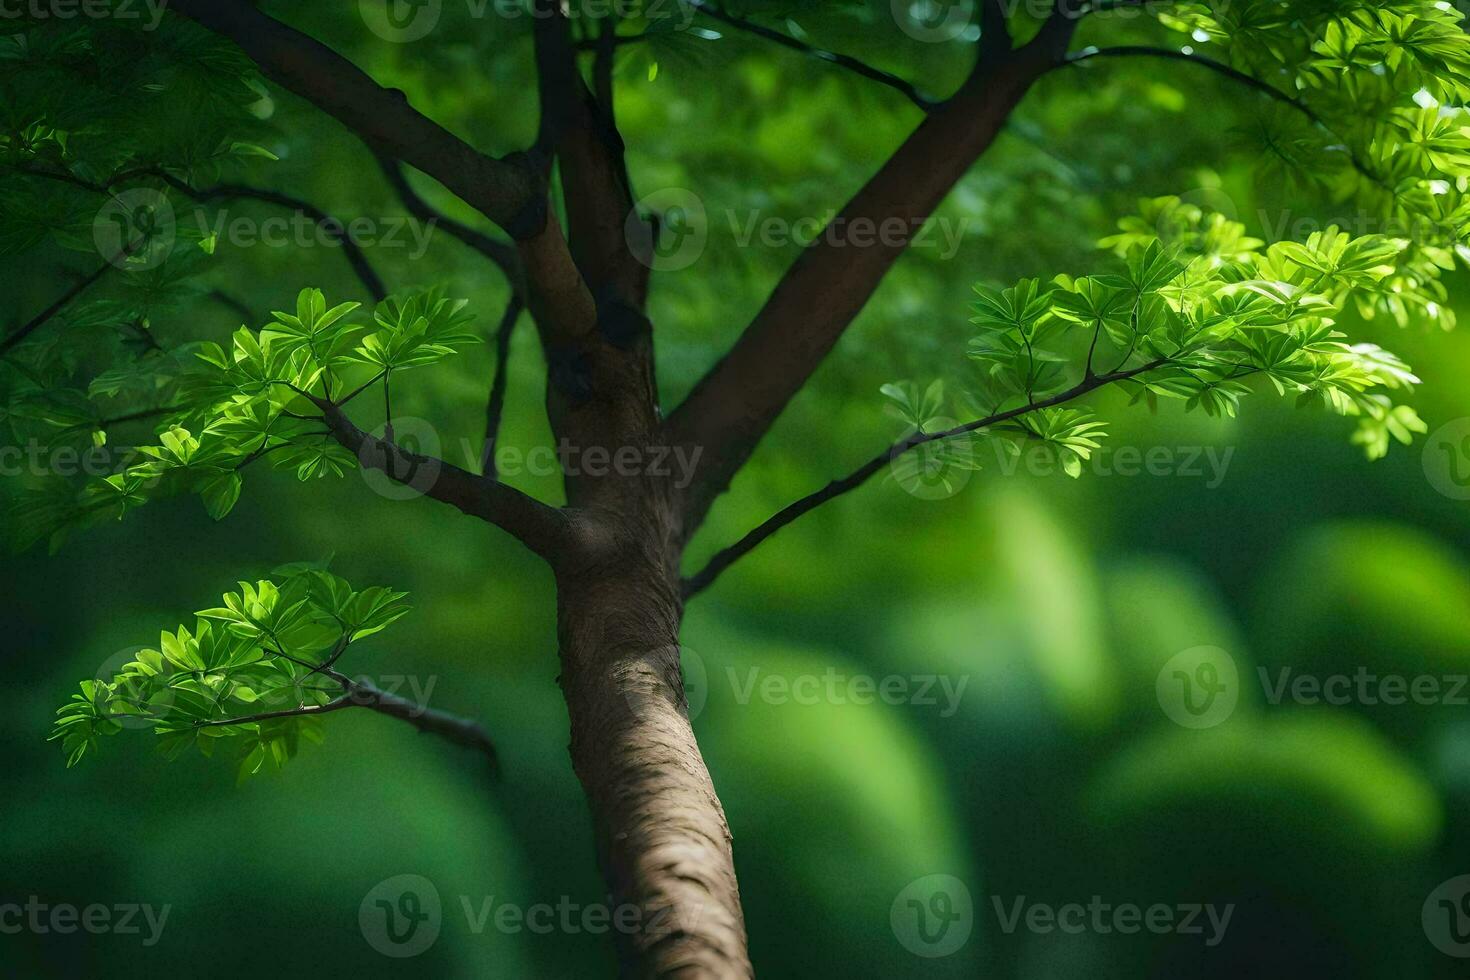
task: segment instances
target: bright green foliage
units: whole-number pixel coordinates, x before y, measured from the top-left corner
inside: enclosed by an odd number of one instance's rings
[[[352,323],[351,315],[360,304],[347,302],[329,308],[320,290],[307,288],[298,295],[295,313],[274,312],[274,322],[256,330],[241,326],[233,335],[229,351],[212,342],[188,345],[171,356],[180,373],[169,382],[174,404],[157,430],[158,445],[137,446],[137,458],[113,473],[91,480],[76,493],[61,485],[29,502],[24,518],[32,535],[51,534],[54,546],[71,529],[108,517],[119,518],[152,499],[182,492],[200,494],[210,515],[218,520],[230,512],[241,492],[241,470],[266,457],[278,468],[292,470],[300,480],[341,475],[357,467],[358,459],[335,440],[322,420],[318,400],[342,399],[343,373],[367,364],[381,368],[373,379],[387,383],[389,371],[431,363],[478,339],[460,328],[473,317],[464,311],[464,301],[447,299],[435,291],[388,298],[376,308],[373,328]],[[193,366],[183,366],[185,353],[193,353]]]
[[[1449,3],[1400,0],[1385,2],[1280,3],[1267,0],[1211,0],[1153,6],[1163,24],[1190,34],[1196,53],[1223,61],[1265,83],[1306,110],[1283,104],[1258,115],[1249,141],[1263,162],[1265,176],[1321,187],[1339,200],[1357,201],[1373,224],[1360,230],[1383,231],[1407,240],[1393,261],[1395,279],[1409,281],[1415,302],[1383,297],[1378,304],[1402,323],[1421,316],[1452,326],[1442,288],[1426,288],[1440,269],[1451,269],[1470,231],[1470,201],[1465,198],[1470,171],[1470,143],[1459,107],[1470,98],[1470,41],[1462,27],[1463,15]]]
[[[240,758],[240,778],[259,772],[267,763],[279,767],[295,754],[301,737],[320,742],[318,715],[353,704],[350,684],[334,667],[351,643],[379,632],[408,612],[404,593],[377,586],[355,592],[346,581],[314,565],[298,564],[277,569],[273,579],[239,583],[239,591],[224,594],[222,606],[198,611],[193,630],[186,624],[160,634],[159,647],[141,650],[113,676],[81,681],[81,691],[60,709],[51,739],[60,739],[70,767],[99,746],[99,738],[130,728],[150,728],[160,736],[159,750],[173,759],[193,745],[209,757],[223,746]]]
[[[399,370],[433,363],[453,353],[460,347],[480,341],[478,336],[460,329],[474,317],[463,310],[467,300],[450,300],[436,294],[420,294],[408,298],[401,303],[391,297],[378,307],[374,317],[379,329],[366,335],[347,358],[378,367],[385,371]]]
[[[1153,409],[1161,397],[1183,401],[1185,409],[1233,417],[1251,382],[1265,378],[1276,392],[1358,420],[1354,439],[1372,459],[1385,455],[1391,438],[1405,444],[1427,428],[1412,408],[1393,400],[1419,382],[1403,362],[1374,344],[1348,342],[1335,323],[1348,308],[1368,315],[1390,303],[1411,306],[1423,299],[1410,294],[1394,263],[1402,243],[1380,235],[1351,237],[1332,227],[1302,243],[1281,242],[1268,246],[1245,235],[1242,226],[1171,199],[1145,202],[1145,217],[1121,221],[1122,232],[1103,241],[1124,259],[1119,272],[1076,278],[1061,275],[1047,285],[1031,279],[1001,291],[977,284],[971,322],[982,330],[971,342],[968,356],[980,366],[981,382],[972,398],[983,418],[996,423],[979,431],[1002,438],[1011,453],[1028,439],[1048,448],[1068,475],[1079,476],[1104,429],[1089,413],[1060,405],[1106,383],[1124,385]],[[932,386],[921,400],[913,386],[887,385],[883,390],[917,432],[942,410],[942,389]],[[1177,219],[1181,227],[1164,229],[1168,244],[1148,232],[1160,227],[1160,212]]]

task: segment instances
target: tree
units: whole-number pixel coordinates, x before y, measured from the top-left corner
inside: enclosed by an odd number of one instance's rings
[[[502,157],[480,151],[309,34],[243,0],[177,0],[153,31],[121,18],[80,23],[40,17],[7,42],[5,247],[19,252],[55,237],[101,251],[101,262],[0,341],[11,428],[58,443],[105,446],[114,428],[147,421],[158,440],[113,473],[26,496],[14,522],[26,541],[49,540],[175,492],[199,493],[212,516],[225,518],[242,490],[241,470],[267,457],[306,480],[363,467],[499,528],[547,563],[556,581],[562,684],[571,720],[571,760],[589,800],[602,869],[616,897],[642,908],[648,928],[624,937],[623,962],[634,975],[749,975],[729,830],[688,721],[678,656],[683,605],[783,526],[889,469],[899,480],[935,483],[979,464],[975,443],[1041,447],[1075,476],[1105,431],[1079,400],[1106,387],[1228,415],[1255,384],[1350,417],[1370,458],[1424,429],[1413,409],[1394,400],[1418,381],[1403,362],[1375,345],[1349,342],[1335,327],[1352,316],[1448,324],[1441,278],[1466,235],[1470,142],[1450,112],[1470,87],[1470,50],[1456,12],[1428,2],[1062,3],[1033,10],[986,2],[948,45],[971,65],[954,93],[939,99],[862,60],[821,50],[775,26],[798,4],[755,3],[740,11],[688,0],[689,21],[792,49],[900,94],[925,117],[783,274],[761,309],[679,404],[665,413],[654,371],[655,326],[646,314],[653,278],[689,215],[637,199],[613,102],[618,57],[668,42],[671,21],[651,5],[622,18],[575,19],[567,6],[536,0],[528,12],[540,124],[533,143]],[[1175,197],[1150,200],[1105,243],[1116,255],[1090,274],[975,288],[972,421],[947,426],[943,386],[895,382],[882,391],[909,429],[861,467],[785,507],[686,576],[684,549],[792,399],[808,385],[893,266],[1043,77],[1127,58],[1172,59],[1227,80],[1258,114],[1270,169],[1372,210],[1383,231],[1353,236],[1335,228],[1268,246],[1230,218]],[[306,100],[362,141],[411,215],[434,220],[505,273],[510,297],[497,327],[480,473],[412,449],[394,431],[392,380],[477,342],[466,306],[431,283],[390,296],[365,254],[344,235],[344,250],[375,309],[296,287],[294,305],[229,337],[163,350],[150,331],[155,319],[181,316],[218,236],[169,225],[171,201],[253,199],[329,219],[325,211],[284,192],[220,181],[226,170],[263,157],[260,105],[280,89]],[[406,613],[400,591],[355,587],[321,565],[298,564],[241,587],[63,706],[55,733],[72,763],[94,750],[101,736],[142,722],[171,750],[236,751],[243,775],[287,760],[324,714],[364,707],[491,752],[478,724],[429,710],[353,680],[338,668],[348,649]],[[586,464],[564,467],[565,505],[545,504],[499,480],[493,466],[511,332],[526,313],[545,354],[546,414],[553,436]],[[509,237],[503,240],[442,216],[413,186],[410,169],[433,179]],[[1074,35],[1134,28],[1142,11],[1169,42],[1078,47]],[[382,430],[366,432],[349,414],[369,391],[383,398]],[[129,300],[87,302],[87,292],[105,278],[124,280]],[[688,483],[651,460],[676,453],[696,462]],[[678,42],[720,44],[724,35],[705,27]],[[107,416],[98,407],[120,396],[136,406]]]

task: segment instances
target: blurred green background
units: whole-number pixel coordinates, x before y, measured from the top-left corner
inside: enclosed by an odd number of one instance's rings
[[[730,818],[755,967],[764,976],[896,977],[1463,976],[1463,965],[1429,942],[1420,909],[1442,881],[1470,872],[1470,713],[1461,705],[1272,704],[1258,674],[1462,676],[1470,672],[1470,511],[1446,487],[1435,438],[1369,465],[1339,419],[1251,398],[1237,421],[1145,412],[1107,394],[1092,403],[1111,424],[1110,446],[1163,451],[1168,475],[1086,472],[1080,481],[988,465],[958,494],[925,501],[878,480],[783,531],[691,603],[682,639],[707,680],[695,728]],[[35,551],[5,559],[4,811],[0,821],[0,901],[171,906],[159,943],[124,935],[0,934],[0,964],[17,976],[290,975],[597,976],[614,966],[607,935],[473,929],[460,904],[602,904],[585,806],[566,755],[549,574],[502,534],[431,502],[385,500],[359,476],[307,485],[261,468],[230,517],[214,524],[193,497],[156,505],[72,540],[54,558]],[[1143,197],[1176,193],[1230,211],[1263,238],[1287,221],[1308,231],[1354,212],[1299,185],[1253,178],[1257,150],[1238,131],[1259,105],[1191,65],[1120,61],[1048,76],[942,210],[963,235],[954,254],[919,247],[904,258],[811,388],[799,397],[698,537],[688,568],[784,504],[850,469],[898,435],[876,390],[891,379],[966,381],[969,284],[1094,271],[1107,259],[1093,244]],[[682,187],[710,214],[708,245],[689,268],[655,274],[652,308],[666,406],[676,402],[756,309],[797,248],[741,244],[746,221],[828,216],[920,119],[894,92],[700,19],[719,39],[683,32],[624,52],[617,106],[638,193]],[[364,647],[348,672],[414,682],[436,708],[478,716],[500,744],[506,778],[488,783],[477,759],[378,716],[345,712],[285,771],[236,787],[228,760],[161,761],[145,733],[124,733],[72,771],[46,737],[54,709],[116,652],[147,643],[242,578],[329,554],[339,575],[410,590],[414,614]],[[478,146],[505,153],[534,135],[528,23],[447,1],[437,29],[413,44],[388,44],[366,29],[354,5],[264,6],[336,47]],[[272,152],[228,177],[291,191],[343,217],[391,218],[403,210],[360,144],[306,106],[274,89]],[[264,319],[312,284],[333,301],[365,298],[337,249],[224,245],[206,278]],[[1005,931],[993,904],[1087,902],[1095,895],[1112,904],[1234,904],[1225,937]],[[966,45],[922,44],[896,28],[886,3],[795,18],[813,43],[858,55],[942,94],[964,76]],[[402,380],[397,411],[431,421],[449,460],[476,453],[493,351],[486,347]],[[1425,381],[1415,403],[1432,431],[1469,415],[1470,335],[1380,322],[1348,324],[1356,336],[1403,354]],[[378,882],[403,873],[428,877],[444,902],[439,940],[413,961],[379,956],[358,929],[359,904]],[[493,326],[506,292],[497,272],[438,230],[421,257],[383,246],[368,253],[392,288],[446,282]],[[889,914],[909,883],[936,873],[960,879],[973,901],[973,931],[955,953],[926,959],[907,950]],[[1239,671],[1234,713],[1208,729],[1175,724],[1162,706],[1157,681],[1174,655],[1202,646],[1222,648]],[[939,677],[962,687],[958,705],[743,698],[749,677],[792,681],[833,669],[844,677]],[[50,302],[90,257],[46,250],[7,260],[1,273],[10,327]],[[541,352],[526,324],[516,335],[503,446],[543,445]],[[154,330],[169,343],[226,336],[239,317],[205,295]],[[1080,41],[1158,40],[1156,25],[1101,23]],[[517,477],[521,488],[556,500],[554,479]],[[227,210],[255,221],[278,211],[245,201]],[[446,194],[419,184],[438,206],[472,221]]]

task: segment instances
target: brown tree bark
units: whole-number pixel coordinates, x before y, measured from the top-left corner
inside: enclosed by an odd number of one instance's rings
[[[636,916],[613,916],[623,974],[637,977],[745,978],[752,975],[726,817],[690,726],[676,640],[682,611],[675,580],[665,572],[650,576],[647,569],[630,568],[621,574],[610,569],[560,582],[559,619],[563,687],[571,721],[571,760],[589,801],[600,863],[618,909],[637,908]]]
[[[479,152],[320,42],[268,16],[246,0],[177,0],[172,8],[238,43],[270,79],[323,108],[395,169],[405,162],[440,182],[512,236],[515,258],[462,226],[457,233],[507,270],[539,333],[547,363],[546,411],[555,436],[581,451],[689,447],[703,454],[692,486],[674,488],[667,477],[565,475],[567,506],[551,507],[496,481],[419,455],[361,431],[331,401],[315,399],[333,436],[369,466],[399,479],[434,468],[429,495],[505,530],[547,561],[557,578],[561,677],[571,724],[571,761],[588,798],[601,865],[617,904],[636,908],[631,927],[616,928],[624,974],[639,977],[740,978],[752,976],[728,825],[689,722],[678,652],[682,602],[679,565],[684,544],[785,406],[837,343],[907,243],[840,249],[816,243],[787,272],[760,314],[667,422],[658,403],[652,325],[644,312],[649,270],[637,262],[625,234],[633,203],[611,105],[609,59],[600,57],[596,93],[590,92],[575,62],[575,48],[561,4],[536,0],[535,48],[542,127],[535,147],[501,157]],[[930,115],[838,216],[842,220],[899,218],[916,229],[989,145],[1032,82],[1062,62],[1078,15],[1061,2],[1033,40],[1013,50],[1000,0],[986,0],[976,70],[960,90],[944,102],[923,105]],[[546,177],[558,161],[568,227],[564,230],[549,205]],[[400,178],[395,184],[417,214],[426,210]]]

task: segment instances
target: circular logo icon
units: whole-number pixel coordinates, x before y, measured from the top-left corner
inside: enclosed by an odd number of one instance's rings
[[[1458,958],[1470,958],[1470,875],[1460,875],[1442,883],[1429,894],[1422,908],[1421,920],[1424,931],[1431,943],[1445,955]]]
[[[1237,666],[1232,656],[1222,648],[1211,646],[1198,646],[1183,651],[1170,658],[1157,675],[1156,692],[1159,704],[1169,718],[1183,727],[1201,729],[1217,726],[1230,717],[1238,703],[1240,684]]]
[[[390,500],[405,500],[424,495],[435,485],[441,468],[439,436],[433,425],[422,418],[404,416],[393,419],[391,436],[383,426],[374,431],[375,439],[363,442],[358,454],[363,479],[374,492]],[[401,451],[394,453],[384,439],[392,442]]]
[[[1238,211],[1234,199],[1219,187],[1199,187],[1178,195],[1177,201],[1168,205],[1161,210],[1155,224],[1155,235],[1165,244],[1189,243],[1198,237],[1201,245],[1209,227],[1207,217],[1212,214],[1220,215],[1227,221],[1237,221]]]
[[[140,652],[149,648],[133,646],[117,651],[101,664],[94,676],[96,682],[108,684],[113,693],[107,717],[123,729],[144,730],[153,728],[161,717],[167,714],[174,701],[174,692],[172,688],[158,681],[154,675],[134,665]]]
[[[945,874],[934,874],[914,880],[900,892],[891,906],[890,921],[894,935],[909,953],[925,958],[937,958],[951,955],[965,945],[972,931],[974,915],[972,898],[966,885],[959,878]]]
[[[963,35],[970,27],[972,20],[970,9],[964,4],[939,0],[891,0],[891,12],[898,27],[907,35],[922,42],[931,43],[947,42]]]
[[[166,196],[155,189],[136,188],[112,196],[95,215],[93,222],[93,240],[98,251],[107,261],[120,268],[131,271],[147,270],[162,264],[172,252],[176,234],[176,221],[173,209]]]
[[[702,657],[693,649],[680,645],[677,650],[688,719],[693,722],[703,710],[708,699],[709,689],[708,673]],[[625,695],[626,701],[635,714],[642,712],[657,700],[669,701],[668,688],[650,682],[637,685],[628,689]],[[673,651],[671,647],[656,652]]]
[[[702,200],[692,192],[682,188],[666,188],[644,196],[629,213],[625,223],[625,238],[634,257],[648,268],[659,272],[676,271],[689,267],[702,255],[708,238],[708,217]]]
[[[433,945],[439,935],[442,918],[440,897],[433,883],[422,875],[404,874],[386,879],[372,888],[363,899],[359,911],[359,928],[370,946],[383,955],[395,958],[406,958],[419,955]]]
[[[708,672],[702,657],[692,649],[682,645],[679,648],[684,688],[689,719],[693,721],[703,710],[708,699],[709,691]]]
[[[1457,500],[1470,500],[1470,417],[1453,420],[1440,427],[1427,438],[1422,451],[1422,465],[1427,480],[1434,489],[1446,497]]]
[[[946,499],[960,492],[970,481],[978,465],[975,442],[970,433],[963,433],[950,438],[928,441],[894,457],[889,464],[890,474],[896,483],[909,494],[923,500]],[[955,419],[934,418],[925,425],[931,431],[945,431],[960,425]]]
[[[423,38],[438,24],[442,10],[442,0],[359,0],[360,15],[370,31],[379,37],[391,43],[409,43]]]

